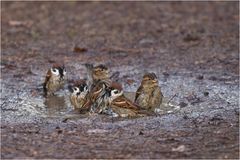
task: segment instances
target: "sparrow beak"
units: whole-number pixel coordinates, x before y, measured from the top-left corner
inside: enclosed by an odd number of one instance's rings
[[[158,83],[158,80],[155,79],[151,81],[154,83]]]

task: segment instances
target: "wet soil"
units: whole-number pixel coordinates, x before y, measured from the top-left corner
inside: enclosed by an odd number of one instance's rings
[[[228,158],[239,159],[239,24],[238,2],[102,2],[72,2],[1,2],[1,158],[220,158],[218,159]],[[142,75],[148,71],[155,72],[159,78],[159,83],[166,100],[175,106],[174,110],[170,107],[168,111],[156,116],[133,118],[115,118],[104,115],[81,115],[75,112],[69,103],[68,93],[67,89],[58,92],[56,96],[47,99],[43,98],[42,86],[47,70],[54,63],[64,63],[67,69],[69,81],[87,77],[84,63],[105,64],[110,68],[115,79],[122,83],[126,92],[135,92],[140,83]]]

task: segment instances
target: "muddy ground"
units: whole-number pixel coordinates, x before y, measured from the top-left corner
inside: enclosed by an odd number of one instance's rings
[[[238,2],[118,2],[114,3],[100,2],[57,2],[1,2],[1,158],[164,158],[239,158],[239,56],[239,40],[238,25],[239,19]],[[66,64],[69,81],[87,77],[83,63],[105,64],[111,69],[111,73],[119,73],[115,78],[124,85],[125,91],[135,92],[140,83],[142,75],[149,70],[157,74],[164,96],[168,99],[172,97],[171,103],[179,109],[154,116],[130,119],[126,118],[114,118],[103,115],[80,115],[74,112],[69,102],[67,90],[63,90],[50,99],[45,99],[42,95],[41,85],[47,70],[55,62]]]

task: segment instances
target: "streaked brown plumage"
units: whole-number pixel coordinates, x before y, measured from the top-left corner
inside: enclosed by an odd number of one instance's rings
[[[156,73],[146,73],[143,77],[141,84],[136,93],[135,99],[135,103],[136,103],[142,107],[148,110],[153,110],[158,107],[159,107],[162,102],[162,100],[163,96],[160,88],[158,84],[158,80],[156,75],[154,74]]]
[[[73,105],[76,110],[84,111],[88,111],[90,108],[89,90],[89,89],[87,85],[86,81],[81,79],[81,80],[78,81],[74,83],[74,85],[69,88],[71,93],[70,96],[70,101],[72,105]]]
[[[60,65],[56,64],[52,66],[53,67],[49,69],[46,75],[45,81],[43,85],[44,92],[45,96],[53,95],[55,92],[64,87],[64,86],[66,79],[66,70],[64,66],[65,65]]]
[[[113,82],[107,90],[108,92],[107,96],[108,96],[106,104],[111,108],[114,113],[118,114],[118,116],[123,117],[131,117],[148,115],[152,115],[153,113],[143,110],[141,107],[134,103],[130,100],[124,96],[123,92],[122,87],[119,83]]]
[[[92,106],[91,108],[91,112],[100,113],[104,110],[105,106],[106,106],[104,98],[105,98],[106,90],[106,89],[109,84],[109,82],[104,81],[100,81],[98,82],[97,82],[91,90],[89,95],[91,102]]]
[[[91,112],[95,112],[98,113],[102,112],[103,108],[105,108],[104,100],[104,96],[106,92],[106,87],[109,86],[109,85],[111,81],[109,77],[109,71],[107,67],[103,65],[100,65],[93,67],[93,65],[87,64],[86,65],[88,72],[88,76],[89,80],[88,84],[91,86],[89,96],[92,104],[91,111]]]

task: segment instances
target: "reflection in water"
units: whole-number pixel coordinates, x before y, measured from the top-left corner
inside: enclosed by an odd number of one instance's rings
[[[59,115],[67,111],[67,107],[68,108],[65,102],[65,100],[64,96],[50,96],[46,98],[44,104],[46,105],[47,115],[51,116],[58,115]]]
[[[47,116],[54,117],[59,116],[64,117],[70,119],[74,118],[87,117],[88,115],[87,113],[83,114],[84,113],[80,114],[80,111],[76,110],[73,110],[73,108],[68,108],[68,102],[66,102],[66,97],[62,96],[51,96],[46,98],[44,103],[46,107],[46,112]],[[179,109],[177,105],[176,104],[168,103],[169,99],[165,98],[163,98],[163,101],[161,105],[157,108],[156,108],[155,112],[161,115],[164,114],[171,113]],[[133,92],[124,92],[125,96],[129,98],[132,101],[134,101],[135,93]]]

